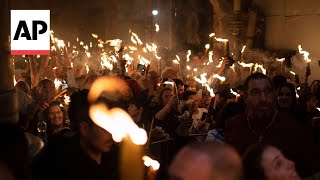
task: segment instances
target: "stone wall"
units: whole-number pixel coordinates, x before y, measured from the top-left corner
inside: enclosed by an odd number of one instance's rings
[[[310,56],[312,60],[311,67],[311,75],[310,79],[320,79],[320,70],[319,65],[317,60],[320,60],[320,47],[317,41],[320,36],[320,1],[318,0],[255,0],[259,7],[262,9],[266,16],[266,39],[265,44],[266,48],[271,49],[284,49],[297,50],[297,46],[301,44],[303,49],[310,52]]]

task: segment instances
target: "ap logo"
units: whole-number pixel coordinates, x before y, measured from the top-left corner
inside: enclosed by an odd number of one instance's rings
[[[50,10],[11,10],[11,33],[10,37],[11,45],[11,55],[50,55]]]

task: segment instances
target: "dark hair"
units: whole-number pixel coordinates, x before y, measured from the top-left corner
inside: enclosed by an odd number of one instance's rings
[[[28,147],[28,143],[24,133],[19,127],[13,124],[9,123],[0,123],[0,141],[1,145],[0,152],[0,163],[7,167],[14,176],[16,180],[26,180],[31,179],[31,168],[30,170],[31,164],[30,157]]]
[[[161,89],[158,97],[158,101],[159,105],[164,106],[164,105],[162,101],[162,94],[163,96],[164,92],[169,91],[174,91],[170,88],[165,88]]]
[[[280,85],[286,83],[287,81],[286,77],[285,77],[281,75],[276,75],[278,76],[274,76],[272,79],[272,83],[273,83],[275,89],[278,89]]]
[[[245,82],[244,83],[244,90],[247,91],[248,91],[249,82],[252,80],[257,79],[267,79],[270,83],[271,86],[273,86],[273,85],[270,79],[265,75],[261,73],[254,73],[252,74],[246,78]]]
[[[139,96],[137,97],[133,97],[129,102],[129,104],[133,104],[134,105],[138,108],[142,107],[145,108],[145,107],[147,103],[147,102],[146,98],[142,97],[143,96]]]
[[[311,83],[310,88],[312,88],[313,84],[316,82],[320,83],[320,80],[315,80]]]
[[[93,124],[93,122],[90,117],[89,115],[89,111],[90,105],[88,101],[88,90],[84,89],[77,92],[75,92],[70,96],[70,100],[71,100],[69,104],[68,113],[71,125],[73,125],[71,126],[77,130],[78,130],[79,124],[82,122],[86,122],[90,124]]]
[[[288,87],[291,93],[292,103],[291,107],[289,108],[292,110],[294,110],[296,106],[296,93],[294,85],[291,83],[282,83],[284,84],[280,84],[277,90],[277,97],[278,97],[280,92],[283,87]],[[278,108],[280,108],[279,105],[278,101],[277,100]]]
[[[182,100],[186,100],[185,101],[189,99],[189,97],[198,94],[196,92],[190,91],[185,91],[182,95]]]
[[[261,164],[262,158],[263,153],[269,145],[261,144],[259,143],[249,147],[245,153],[243,157],[244,176],[246,180],[266,180],[264,170]]]
[[[24,81],[21,81],[17,82],[17,84],[15,86],[26,93],[27,95],[30,91],[30,86]]]
[[[173,79],[174,83],[175,81],[176,86],[181,85],[179,86],[184,86],[184,82],[182,80],[178,79]]]

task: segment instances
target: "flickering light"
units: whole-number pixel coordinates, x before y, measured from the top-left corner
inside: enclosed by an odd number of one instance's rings
[[[154,9],[153,11],[152,9],[152,13],[154,16],[158,15],[159,11],[158,13],[158,10]]]

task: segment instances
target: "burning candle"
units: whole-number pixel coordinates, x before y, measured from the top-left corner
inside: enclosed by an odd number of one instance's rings
[[[143,156],[142,159],[144,161],[144,165],[148,167],[147,180],[156,180],[157,171],[160,167],[160,165],[158,161],[154,160],[147,156]]]
[[[118,97],[125,94],[129,89],[125,81],[119,78],[111,77],[101,77],[95,81],[92,85],[88,95],[88,99],[91,104],[89,111],[89,114],[94,123],[107,131],[112,134],[113,141],[120,142],[120,172],[122,180],[133,179],[138,180],[142,180],[144,175],[144,170],[142,158],[143,150],[143,146],[147,141],[147,134],[145,130],[138,127],[127,113],[123,110],[119,108],[114,108],[110,109],[104,104],[94,104],[101,94],[102,92],[106,93],[110,93],[114,96]],[[113,94],[116,92],[118,94]]]
[[[283,71],[283,68],[282,67],[283,61],[286,59],[284,58],[277,59],[279,58],[275,59],[279,62],[280,62],[280,72],[282,76],[283,72],[282,74]]]
[[[228,39],[216,38],[215,36],[215,39],[219,42],[223,42],[223,50],[224,54],[223,55],[224,57],[228,57],[229,55],[229,43]]]

